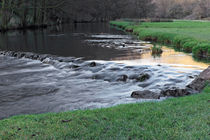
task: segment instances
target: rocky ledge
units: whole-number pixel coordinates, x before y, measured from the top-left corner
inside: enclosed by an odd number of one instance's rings
[[[158,94],[154,92],[147,90],[143,91],[134,91],[131,95],[132,98],[136,98],[147,99],[160,99],[160,94]]]
[[[205,70],[193,81],[188,85],[187,85],[185,89],[173,88],[168,89],[161,91],[161,93],[160,94],[152,92],[153,91],[144,90],[146,91],[134,91],[131,95],[132,98],[150,99],[159,99],[161,97],[179,97],[193,94],[198,93],[200,93],[205,87],[209,82],[210,84],[210,66]]]

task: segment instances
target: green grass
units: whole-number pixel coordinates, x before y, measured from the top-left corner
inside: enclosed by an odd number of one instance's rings
[[[112,108],[91,110],[75,111],[63,113],[52,113],[37,115],[18,116],[3,120],[0,121],[0,139],[6,140],[17,139],[127,139],[146,139],[150,140],[155,139],[163,140],[167,139],[174,140],[206,140],[210,138],[210,85],[200,94],[177,98],[168,99],[162,102],[152,102],[135,104],[121,105]]]
[[[163,22],[148,22],[138,23],[119,21],[111,21],[110,24],[118,27],[125,30],[133,31],[133,34],[137,35],[141,40],[145,40],[157,42],[162,44],[171,45],[176,49],[186,52],[191,53],[197,58],[204,58],[209,59],[210,57],[210,22],[194,21],[185,21]]]

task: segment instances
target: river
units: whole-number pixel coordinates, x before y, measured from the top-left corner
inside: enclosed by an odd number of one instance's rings
[[[152,100],[134,99],[130,97],[132,92],[138,90],[150,90],[157,93],[166,88],[175,87],[179,87],[183,88],[193,80],[201,71],[209,66],[209,64],[194,61],[190,54],[186,54],[181,52],[177,52],[167,47],[163,47],[164,53],[160,56],[152,56],[150,49],[153,45],[148,42],[140,41],[134,37],[112,28],[107,24],[93,23],[95,24],[79,24],[51,27],[41,30],[11,31],[5,34],[0,34],[0,119],[16,115],[29,114],[35,114],[51,112],[58,112],[81,109],[90,109],[114,106],[120,104],[141,102]],[[150,79],[143,82],[137,81],[136,77],[143,73],[150,74]],[[160,101],[166,98],[161,96],[160,100],[153,101]]]

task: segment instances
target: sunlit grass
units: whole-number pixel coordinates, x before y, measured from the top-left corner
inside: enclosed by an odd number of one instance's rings
[[[145,40],[153,41],[156,42],[169,45],[173,45],[173,47],[177,49],[185,52],[192,53],[195,57],[199,58],[203,57],[204,58],[210,58],[210,22],[188,21],[163,22],[149,22],[137,23],[118,21],[113,21],[109,23],[120,28],[126,29],[133,30],[133,34],[137,35],[140,39]]]

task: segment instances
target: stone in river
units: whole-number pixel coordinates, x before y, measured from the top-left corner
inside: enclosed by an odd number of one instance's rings
[[[143,82],[149,79],[150,79],[150,75],[146,73],[144,74],[140,74],[139,77],[138,76],[136,80],[140,82]]]
[[[134,91],[131,95],[132,98],[145,99],[160,99],[160,94],[147,90],[143,90],[145,91]]]
[[[117,81],[121,81],[126,82],[128,78],[128,76],[126,75],[121,75],[120,78],[117,79]]]
[[[95,67],[96,66],[96,62],[92,62],[88,65],[91,67]]]

